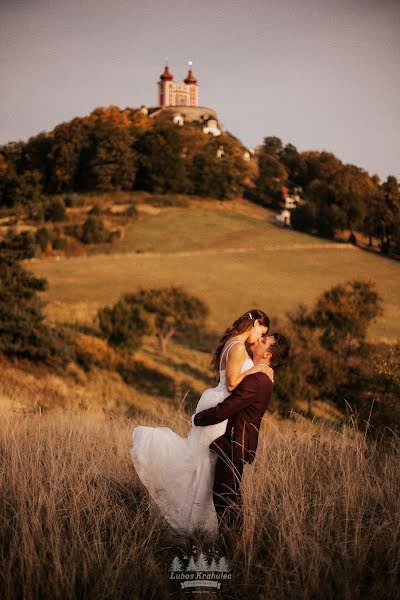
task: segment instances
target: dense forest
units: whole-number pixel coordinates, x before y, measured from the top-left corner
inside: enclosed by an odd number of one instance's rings
[[[282,186],[300,191],[301,201],[292,214],[292,225],[296,229],[332,239],[338,231],[348,231],[349,241],[356,242],[354,231],[363,234],[372,246],[375,240],[383,254],[396,255],[400,254],[400,188],[396,177],[390,176],[385,181],[352,164],[345,164],[333,154],[325,151],[298,151],[295,146],[274,136],[266,137],[249,161],[244,159],[246,149],[236,137],[226,131],[217,137],[203,134],[201,122],[186,123],[181,128],[162,115],[154,120],[140,109],[96,108],[88,117],[79,117],[57,126],[50,133],[42,132],[26,141],[10,142],[0,147],[0,209],[16,209],[42,221],[50,195],[71,192],[126,190],[144,190],[155,193],[178,193],[222,199],[243,195],[255,202],[278,210],[282,201]]]

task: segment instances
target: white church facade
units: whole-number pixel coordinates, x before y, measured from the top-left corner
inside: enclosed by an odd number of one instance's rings
[[[197,81],[190,67],[186,77],[182,83],[174,83],[174,77],[169,70],[169,67],[167,63],[158,82],[158,107],[178,106],[197,107],[198,105],[198,88]]]

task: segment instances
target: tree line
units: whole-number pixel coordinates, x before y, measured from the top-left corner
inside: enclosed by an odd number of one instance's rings
[[[243,158],[244,147],[234,136],[225,133],[217,139],[202,132],[200,123],[190,123],[180,128],[164,118],[153,120],[137,111],[120,111],[116,106],[108,109],[96,109],[88,117],[76,118],[69,122],[60,124],[50,133],[42,132],[25,142],[11,142],[0,147],[0,206],[7,207],[36,205],[40,203],[42,195],[69,192],[128,190],[145,190],[156,193],[184,193],[225,199],[242,193],[248,168]],[[218,156],[217,150],[221,144],[224,148],[223,156]]]
[[[203,134],[201,123],[187,123],[182,127],[176,125],[168,118],[153,119],[137,110],[113,107],[97,108],[88,117],[78,117],[57,126],[50,133],[42,132],[25,142],[11,142],[0,147],[0,208],[22,209],[28,216],[36,216],[45,210],[44,196],[61,193],[122,190],[143,190],[159,194],[180,193],[225,199],[241,195],[268,207],[279,208],[282,200],[282,187],[301,189],[302,202],[292,213],[292,225],[296,229],[332,239],[338,231],[349,230],[349,241],[355,241],[354,232],[362,232],[369,240],[370,246],[376,238],[381,251],[389,255],[400,255],[400,188],[396,177],[390,175],[385,181],[352,164],[345,164],[332,153],[315,151],[299,152],[292,143],[285,144],[276,136],[265,137],[251,161],[244,161],[244,147],[236,137],[226,132],[216,138]]]
[[[283,184],[290,189],[300,188],[303,201],[291,213],[291,223],[295,229],[333,239],[337,231],[349,230],[349,240],[355,242],[354,232],[357,231],[366,235],[371,246],[373,238],[379,239],[380,249],[385,254],[400,254],[400,188],[398,180],[393,176],[389,176],[382,183],[377,175],[371,175],[366,171],[352,164],[345,164],[332,153],[315,151],[299,152],[294,145],[288,144],[284,146],[281,139],[274,137],[266,137],[258,153],[259,172],[254,187],[250,192],[250,197],[268,206],[277,208],[281,205],[282,197],[281,188]]]

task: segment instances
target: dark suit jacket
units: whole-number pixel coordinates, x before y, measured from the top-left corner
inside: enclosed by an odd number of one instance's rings
[[[246,376],[226,399],[214,407],[201,411],[194,416],[193,423],[197,426],[206,426],[216,424],[228,419],[227,427],[225,433],[212,442],[209,447],[212,451],[225,460],[230,459],[234,464],[241,461],[248,463],[253,462],[258,443],[259,430],[263,416],[271,399],[273,384],[270,378],[265,373],[260,372]]]

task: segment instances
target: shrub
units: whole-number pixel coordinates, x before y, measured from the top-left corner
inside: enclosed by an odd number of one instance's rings
[[[116,229],[109,232],[109,238],[108,240],[111,244],[115,239],[119,239],[121,236],[121,231],[120,229]]]
[[[149,289],[142,289],[134,294],[125,294],[123,298],[125,302],[132,306],[139,306],[149,313],[154,315],[157,334],[162,352],[166,351],[169,340],[175,335],[186,336],[184,335],[193,336],[195,332],[205,329],[205,321],[208,314],[208,307],[198,298],[189,294],[181,288],[170,286],[172,287]]]
[[[143,337],[153,332],[153,322],[149,315],[137,304],[131,305],[122,298],[112,307],[104,307],[98,311],[99,325],[102,332],[111,346],[126,352],[133,352],[139,348]]]
[[[52,245],[54,250],[66,250],[68,247],[68,239],[64,237],[57,237],[53,240]]]
[[[45,207],[43,203],[41,203],[37,206],[33,207],[30,211],[30,215],[31,219],[37,222],[43,222],[45,219]]]
[[[155,207],[188,207],[190,202],[185,198],[181,198],[174,194],[168,194],[164,195],[157,195],[151,196],[146,199],[146,203],[150,204]]]
[[[69,208],[72,207],[80,207],[84,205],[84,198],[76,194],[72,194],[65,197],[64,202],[65,206]]]
[[[42,251],[45,251],[48,246],[49,242],[50,244],[52,240],[52,232],[46,227],[41,227],[36,231],[35,236],[35,240],[36,242],[40,247]]]
[[[377,437],[383,434],[389,438],[391,432],[398,436],[400,435],[400,343],[396,343],[392,346],[384,344],[370,347],[363,369],[363,380],[351,403],[361,421],[358,426],[368,429],[370,435]]]
[[[100,206],[96,203],[96,205],[95,203],[91,209],[90,208],[87,214],[92,215],[98,216],[101,214],[101,210]]]
[[[66,212],[63,200],[57,199],[47,204],[45,208],[45,221],[64,221],[66,218]]]
[[[102,219],[96,216],[90,215],[83,224],[82,229],[82,233],[80,238],[83,243],[87,244],[108,242],[110,237],[110,232],[106,228]]]
[[[137,218],[139,214],[139,212],[134,204],[131,204],[122,215],[132,218]]]
[[[74,237],[79,240],[81,239],[82,235],[82,230],[83,228],[81,224],[78,224],[74,225],[68,225],[64,227],[64,234],[67,235]]]

